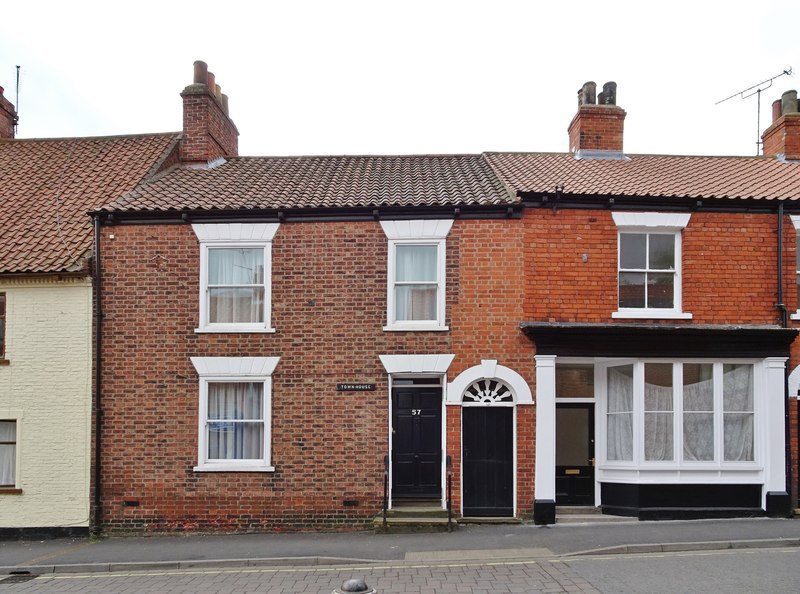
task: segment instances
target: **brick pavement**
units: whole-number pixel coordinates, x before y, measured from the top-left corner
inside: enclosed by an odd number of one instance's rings
[[[43,576],[23,583],[0,583],[0,594],[74,593],[98,593],[140,594],[168,592],[178,594],[219,594],[255,592],[277,594],[303,593],[316,594],[329,594],[350,577],[361,577],[381,594],[464,594],[585,592],[592,593],[600,592],[566,564],[555,560],[527,560],[484,563],[444,563],[382,564],[377,566],[294,568],[238,568],[207,570],[187,570]]]

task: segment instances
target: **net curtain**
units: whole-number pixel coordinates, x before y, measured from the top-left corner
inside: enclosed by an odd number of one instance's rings
[[[210,383],[208,387],[208,459],[263,459],[264,426],[263,417],[263,385],[259,383]]]
[[[434,245],[399,245],[396,251],[396,281],[395,296],[396,320],[437,320],[437,269],[438,247]]]

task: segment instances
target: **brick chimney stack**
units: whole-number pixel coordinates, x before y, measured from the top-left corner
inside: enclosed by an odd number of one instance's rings
[[[602,153],[596,154],[600,151],[621,155],[623,150],[623,131],[626,112],[616,105],[616,90],[617,86],[615,82],[608,82],[603,85],[603,90],[596,99],[596,83],[591,81],[584,84],[578,92],[578,111],[572,120],[568,128],[569,138],[569,150],[574,153],[587,152],[594,153],[602,158]]]
[[[4,90],[3,87],[0,87],[0,139],[14,139],[15,135],[15,125],[17,121],[17,115],[13,105],[9,100],[5,98],[3,94]]]
[[[197,60],[194,64],[194,82],[185,88],[181,94],[183,101],[183,135],[180,152],[182,161],[191,164],[207,164],[221,157],[238,155],[238,130],[228,114],[228,97],[221,93],[221,87],[215,83],[215,75],[208,71],[207,63]]]
[[[762,133],[763,151],[764,156],[774,156],[788,160],[800,160],[800,113],[798,113],[798,102],[796,90],[784,92],[780,100],[776,100],[772,105],[773,123]]]

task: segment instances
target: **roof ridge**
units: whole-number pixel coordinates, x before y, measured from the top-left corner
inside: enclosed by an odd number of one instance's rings
[[[229,157],[225,156],[226,160],[252,160],[305,159],[330,159],[381,158],[385,159],[408,158],[481,158],[484,153],[431,153],[429,154],[421,153],[419,154],[345,154],[311,155],[242,155]]]
[[[37,142],[72,141],[106,140],[123,139],[127,139],[153,137],[179,137],[182,132],[163,132],[159,133],[120,134],[114,135],[88,136],[56,137],[18,138],[8,139],[0,139],[0,144],[32,143]]]

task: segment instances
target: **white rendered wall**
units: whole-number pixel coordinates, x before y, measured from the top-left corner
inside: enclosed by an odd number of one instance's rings
[[[46,281],[21,280],[0,280],[0,291],[6,294],[6,343],[5,356],[9,365],[0,365],[0,419],[18,419],[16,486],[22,490],[22,494],[0,494],[0,528],[89,526],[91,432],[92,342],[92,291],[89,279]]]

